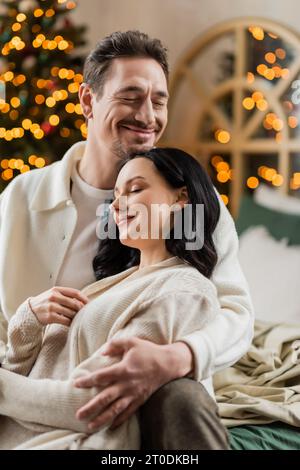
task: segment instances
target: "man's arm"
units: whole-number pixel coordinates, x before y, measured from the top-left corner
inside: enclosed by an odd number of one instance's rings
[[[195,362],[194,379],[200,381],[212,375],[217,371],[228,367],[238,361],[247,351],[250,347],[254,331],[254,312],[247,283],[241,269],[238,258],[238,238],[233,220],[222,200],[219,197],[221,209],[220,218],[214,234],[214,240],[218,255],[218,261],[211,279],[217,288],[220,310],[214,321],[200,331],[196,331],[182,339],[193,351]]]
[[[6,344],[7,342],[7,327],[8,325],[6,320],[3,314],[1,306],[1,297],[0,299],[0,344]],[[0,230],[1,232],[2,224],[2,209],[4,192],[3,191],[0,195]]]

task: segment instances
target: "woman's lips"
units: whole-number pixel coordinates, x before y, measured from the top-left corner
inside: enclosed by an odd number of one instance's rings
[[[125,223],[125,221],[127,225],[137,216],[127,216],[129,217],[118,219],[118,217],[116,222],[118,226],[119,226]]]

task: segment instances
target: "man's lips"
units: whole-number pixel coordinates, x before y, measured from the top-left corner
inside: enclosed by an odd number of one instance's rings
[[[120,126],[128,130],[136,133],[142,135],[149,135],[153,134],[158,131],[157,130],[152,128],[150,129],[145,129],[143,128],[126,125],[121,124],[123,125]]]

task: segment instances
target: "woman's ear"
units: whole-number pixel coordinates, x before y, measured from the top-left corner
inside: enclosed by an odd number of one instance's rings
[[[92,98],[93,100],[92,92],[89,85],[85,83],[80,84],[79,93],[79,98],[83,114],[86,119],[89,119],[93,117],[92,104]]]
[[[186,186],[183,187],[178,190],[176,201],[176,204],[179,204],[182,208],[187,204],[189,203],[188,191],[187,190]]]

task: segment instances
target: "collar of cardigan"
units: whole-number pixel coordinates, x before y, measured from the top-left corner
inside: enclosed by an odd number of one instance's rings
[[[85,149],[86,141],[80,141],[75,144],[69,149],[61,160],[50,165],[43,169],[43,173],[32,199],[30,207],[32,211],[41,211],[50,210],[64,204],[68,201],[72,201],[71,196],[71,191],[70,187],[72,167],[75,162],[82,157]]]

